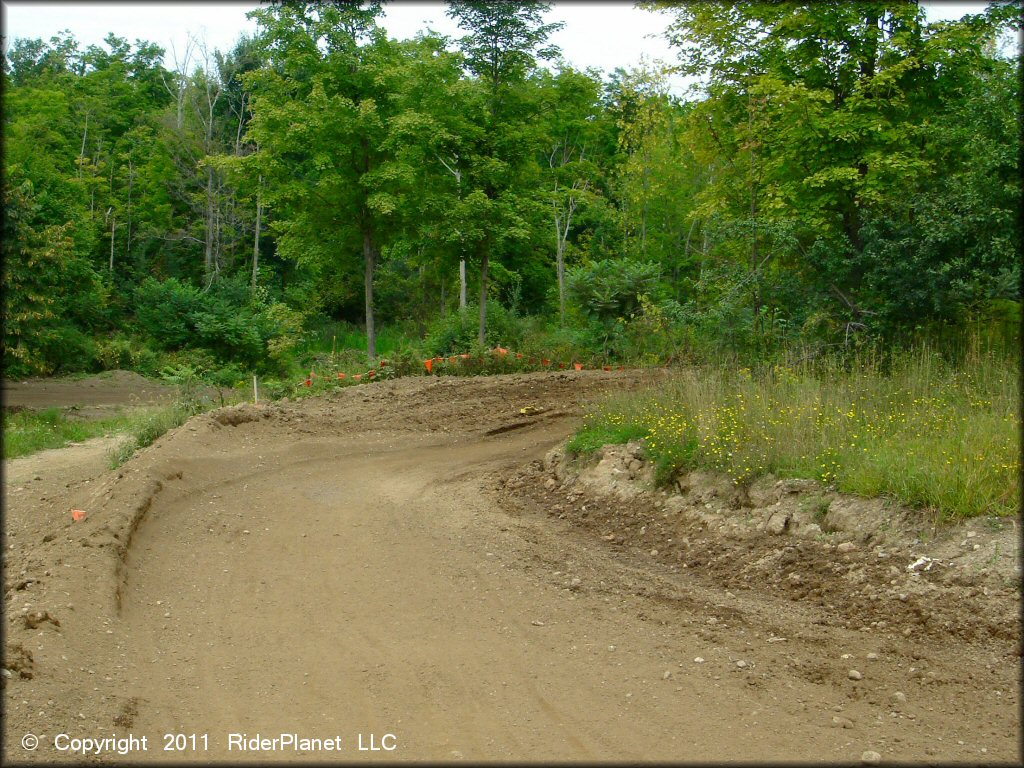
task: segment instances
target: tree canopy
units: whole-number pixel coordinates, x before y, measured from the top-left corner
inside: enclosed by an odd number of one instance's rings
[[[251,12],[260,30],[228,51],[212,51],[198,38],[173,51],[112,35],[85,49],[67,32],[46,41],[14,39],[4,57],[4,362],[9,376],[138,364],[152,350],[257,370],[281,370],[305,331],[331,319],[365,327],[368,357],[376,359],[379,324],[427,330],[475,302],[477,344],[492,341],[513,318],[531,317],[612,356],[615,336],[643,317],[693,346],[765,351],[790,343],[849,344],[859,339],[900,340],[910,331],[1020,315],[1019,51],[1000,51],[999,39],[1020,26],[1012,4],[997,4],[957,21],[929,23],[917,3],[858,2],[642,3],[663,13],[678,60],[668,68],[646,64],[605,74],[566,65],[551,42],[548,4],[451,1],[447,12],[463,32],[457,40],[424,31],[411,40],[393,40],[381,26],[380,2],[276,2]],[[699,78],[700,88],[685,97],[671,92],[667,77],[673,70]]]

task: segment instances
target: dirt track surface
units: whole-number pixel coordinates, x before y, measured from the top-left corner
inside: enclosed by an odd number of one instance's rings
[[[2,381],[2,400],[5,407],[40,409],[53,407],[86,406],[120,406],[170,403],[176,398],[177,388],[148,379],[134,372],[122,371],[111,371],[77,379],[65,378],[33,378],[20,381]]]
[[[6,619],[4,762],[84,760],[54,748],[54,737],[147,736],[149,750],[88,760],[413,760],[858,761],[867,749],[892,762],[1019,762],[1019,644],[992,632],[916,635],[820,619],[853,618],[864,606],[797,601],[772,582],[731,587],[599,537],[597,531],[554,516],[538,468],[546,453],[569,434],[587,402],[613,391],[652,383],[660,373],[583,371],[468,379],[406,379],[350,388],[320,399],[225,409],[193,419],[111,473],[95,450],[49,462],[34,456],[8,463],[5,474]],[[341,750],[228,751],[230,735],[341,739]],[[198,734],[195,751],[163,751],[167,734]],[[389,734],[395,751],[359,751]],[[26,732],[41,737],[38,749],[26,752],[19,743]],[[633,511],[594,500],[602,515]],[[708,538],[694,562],[707,561],[716,544]],[[71,523],[69,510],[87,510],[86,521]]]

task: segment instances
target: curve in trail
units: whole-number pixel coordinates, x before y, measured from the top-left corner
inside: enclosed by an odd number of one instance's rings
[[[733,734],[729,714],[696,713],[690,701],[637,703],[634,714],[620,689],[624,663],[631,678],[637,658],[608,659],[606,621],[618,626],[612,634],[635,634],[625,616],[579,616],[577,601],[530,577],[507,520],[479,495],[480,476],[537,458],[565,436],[567,424],[552,422],[494,437],[361,443],[323,440],[260,450],[269,471],[237,480],[225,477],[214,498],[195,494],[159,501],[136,533],[128,563],[121,629],[135,654],[128,693],[141,702],[135,728],[147,732],[211,733],[213,757],[239,758],[225,748],[227,733],[342,736],[355,758],[357,734],[396,734],[401,756],[419,759],[679,759],[681,742],[700,744],[703,755]],[[297,752],[276,757],[330,756]]]
[[[31,754],[9,750],[25,732],[148,735],[151,751],[124,755],[128,761],[366,759],[541,761],[853,761],[872,747],[892,760],[928,760],[934,755],[1012,760],[1019,752],[1019,725],[1012,712],[1019,688],[1006,643],[976,644],[825,625],[820,607],[754,581],[733,595],[697,562],[663,562],[644,547],[617,546],[559,516],[568,508],[618,528],[664,512],[655,494],[644,504],[541,488],[549,473],[527,470],[570,433],[588,399],[651,382],[648,372],[580,372],[449,380],[400,379],[304,401],[229,408],[199,417],[171,432],[114,472],[100,473],[101,456],[80,465],[12,465],[12,478],[42,476],[8,490],[8,643],[30,674],[10,679],[5,689],[5,757],[44,762],[76,759],[49,746]],[[307,738],[342,738],[342,751],[242,752],[228,749],[231,733],[270,738],[288,732]],[[673,520],[667,536],[694,536],[695,556],[712,547],[730,557],[759,556]],[[163,752],[163,733],[207,734],[209,751]],[[397,751],[358,752],[372,736],[378,749],[385,734],[395,734]],[[846,677],[855,657],[865,675],[855,682]],[[70,508],[89,509],[81,523],[67,520]]]

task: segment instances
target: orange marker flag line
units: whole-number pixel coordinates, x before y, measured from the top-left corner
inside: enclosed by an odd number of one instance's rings
[[[86,511],[76,509],[70,511],[74,522],[79,522],[85,519],[87,515]]]
[[[429,375],[432,373],[433,363],[433,359],[428,359],[424,361],[425,367]]]
[[[341,372],[337,372],[337,378],[338,380],[342,380],[346,378],[346,374]]]

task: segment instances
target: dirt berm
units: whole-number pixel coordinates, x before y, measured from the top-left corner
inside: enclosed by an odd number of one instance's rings
[[[712,476],[685,475],[673,495],[650,489],[639,445],[606,450],[600,463],[578,467],[557,452],[587,403],[612,391],[651,384],[665,373],[583,371],[466,379],[411,378],[350,388],[322,398],[224,409],[194,418],[113,472],[104,469],[104,442],[5,462],[5,556],[4,762],[343,760],[650,761],[1020,762],[1018,564],[1014,524],[976,523],[953,530],[816,487],[766,480],[741,493]],[[88,514],[72,523],[72,508]]]

